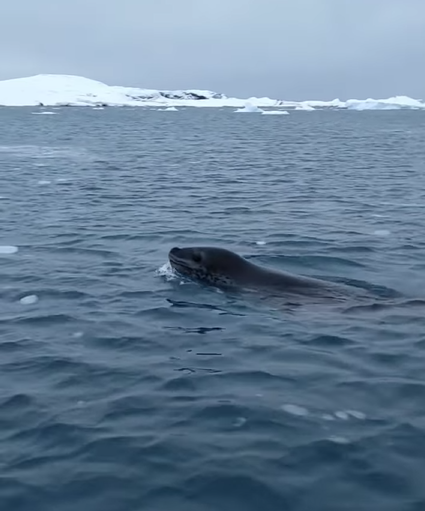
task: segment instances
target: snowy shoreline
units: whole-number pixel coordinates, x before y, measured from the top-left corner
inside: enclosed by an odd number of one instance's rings
[[[168,91],[118,86],[110,86],[101,82],[82,77],[69,75],[56,75],[48,74],[0,81],[0,106],[41,106],[52,107],[75,106],[104,107],[108,106],[183,107],[210,107],[220,108],[225,107],[244,108],[248,105],[259,108],[265,108],[269,107],[305,111],[312,111],[318,109],[341,109],[361,111],[366,110],[397,110],[404,109],[425,110],[425,101],[415,99],[405,96],[397,96],[385,99],[375,99],[369,98],[364,100],[352,99],[345,101],[337,99],[330,101],[309,100],[305,101],[289,101],[273,99],[266,97],[259,98],[253,97],[244,99],[228,97],[223,94],[207,90],[199,90],[193,89],[181,91]]]

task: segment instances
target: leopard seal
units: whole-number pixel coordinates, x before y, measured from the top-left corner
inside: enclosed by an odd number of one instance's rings
[[[356,294],[360,291],[358,288],[344,284],[336,283],[302,275],[297,275],[258,265],[230,250],[218,247],[204,246],[183,247],[175,247],[170,250],[168,256],[171,266],[176,272],[193,280],[199,281],[216,287],[228,289],[235,288],[266,292],[269,294],[302,295],[310,297],[339,299]]]

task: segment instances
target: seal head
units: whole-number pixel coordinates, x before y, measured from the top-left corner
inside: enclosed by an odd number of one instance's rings
[[[245,266],[246,260],[232,251],[216,247],[187,247],[183,248],[173,247],[169,253],[169,260],[172,267],[179,273],[192,279],[203,281],[218,287],[222,286],[229,287],[237,286],[243,275],[243,270]]]

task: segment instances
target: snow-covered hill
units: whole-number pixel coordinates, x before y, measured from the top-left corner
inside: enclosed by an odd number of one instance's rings
[[[386,99],[348,100],[344,102],[337,99],[330,101],[305,101],[301,102],[278,100],[265,97],[259,98],[253,97],[245,99],[230,98],[222,94],[207,90],[192,90],[176,91],[156,90],[118,86],[110,86],[101,82],[78,76],[47,74],[15,79],[0,81],[0,105],[7,106],[137,106],[161,106],[234,107],[243,108],[248,104],[254,107],[280,107],[299,110],[310,111],[319,108],[326,108],[358,110],[395,109],[425,109],[425,102],[404,96],[398,96]]]

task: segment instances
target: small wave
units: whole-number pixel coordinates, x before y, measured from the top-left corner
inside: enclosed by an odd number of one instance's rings
[[[307,416],[310,412],[305,408],[298,405],[290,404],[285,404],[287,405],[282,405],[282,409],[286,412],[292,415],[301,416]]]
[[[12,317],[8,319],[7,318],[3,320],[5,324],[6,323],[25,324],[35,326],[39,326],[43,325],[50,326],[67,323],[73,322],[76,320],[73,316],[65,314],[44,314],[40,313],[40,314],[32,316],[24,316],[26,317],[18,316]]]

